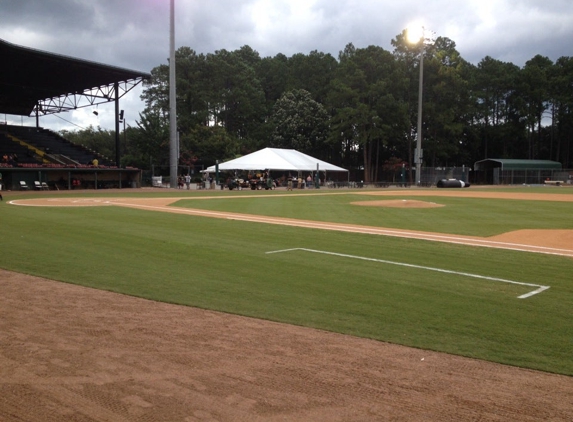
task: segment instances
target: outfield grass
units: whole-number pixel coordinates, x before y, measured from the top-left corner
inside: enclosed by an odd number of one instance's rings
[[[2,229],[0,268],[141,297],[290,323],[562,374],[573,375],[571,310],[573,306],[573,260],[569,258],[388,237],[335,232],[214,219],[114,207],[62,208],[15,207],[0,202]],[[179,205],[272,215],[477,235],[486,235],[519,228],[573,228],[571,204],[527,201],[448,199],[443,208],[419,210],[359,207],[347,204],[352,201],[381,199],[361,196],[336,195],[320,196],[224,199],[198,201],[184,200]],[[527,299],[516,299],[532,288],[373,261],[299,251],[270,254],[266,253],[293,248],[304,248],[513,280],[528,283],[550,285],[551,289]],[[441,203],[445,198],[414,198]],[[180,193],[173,191],[161,195],[171,197]]]

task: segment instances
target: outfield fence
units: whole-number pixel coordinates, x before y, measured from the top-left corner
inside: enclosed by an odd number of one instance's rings
[[[543,184],[547,182],[563,184],[573,184],[573,170],[541,170],[537,169],[533,170],[502,170],[498,168],[493,169],[493,185],[509,185],[532,184]]]
[[[503,170],[496,168],[476,171],[466,165],[458,167],[421,167],[420,186],[425,187],[436,186],[441,179],[457,179],[475,185],[531,185],[551,183],[565,185],[573,185],[573,169],[533,169]],[[363,170],[354,169],[346,173],[329,172],[326,181],[321,180],[321,185],[330,188],[357,188],[368,187],[383,188],[391,186],[406,187],[417,186],[415,172],[412,168],[412,179],[410,179],[410,169],[387,170],[378,172],[376,181],[364,182]],[[169,177],[166,166],[153,166],[152,171],[143,171],[142,186],[157,186],[159,182],[163,188],[168,185]],[[193,169],[188,166],[178,166],[179,174],[191,174],[193,178],[192,183],[202,183],[202,178],[197,168]]]

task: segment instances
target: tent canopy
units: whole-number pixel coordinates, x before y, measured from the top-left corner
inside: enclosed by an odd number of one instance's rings
[[[263,170],[302,171],[317,171],[317,164],[320,171],[326,171],[347,172],[347,170],[292,149],[265,148],[263,149],[241,157],[219,164],[219,171],[238,170]],[[204,171],[211,172],[216,172],[216,166],[211,166]]]

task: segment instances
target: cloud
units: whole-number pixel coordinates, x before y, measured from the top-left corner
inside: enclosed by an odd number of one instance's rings
[[[573,37],[573,3],[569,0],[552,0],[541,3],[537,0],[469,0],[456,2],[449,0],[420,1],[415,0],[261,0],[175,0],[176,31],[176,47],[187,46],[201,53],[210,53],[220,49],[235,50],[247,44],[264,57],[282,53],[288,56],[316,50],[336,56],[350,41],[358,48],[376,45],[392,51],[391,41],[413,21],[422,22],[426,28],[454,41],[463,58],[475,64],[487,56],[522,66],[538,53],[554,60],[571,54],[570,41]],[[169,56],[169,0],[101,0],[89,2],[74,0],[1,0],[0,37],[15,44],[146,72],[161,64],[166,64]],[[129,111],[128,124],[142,108],[137,89],[123,99],[121,107]],[[83,115],[68,115],[63,118],[80,118],[82,122],[94,124]],[[101,127],[112,128],[113,122],[100,117]],[[54,124],[60,124],[61,119],[53,118]]]

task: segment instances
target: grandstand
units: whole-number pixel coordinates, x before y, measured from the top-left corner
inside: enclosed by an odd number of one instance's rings
[[[0,40],[0,58],[12,65],[0,67],[0,113],[36,116],[36,127],[0,124],[0,171],[2,175],[2,190],[18,190],[23,182],[30,186],[37,186],[36,182],[44,183],[52,189],[107,188],[138,187],[141,183],[141,170],[120,166],[119,129],[119,113],[116,113],[115,129],[116,135],[116,154],[115,161],[81,145],[74,144],[57,133],[39,126],[39,117],[108,102],[115,102],[116,111],[119,111],[119,99],[150,75],[145,73],[35,50],[19,46]]]
[[[139,184],[139,170],[131,168],[119,169],[110,159],[90,150],[83,146],[72,143],[58,134],[47,129],[22,126],[0,125],[0,168],[3,175],[4,189],[13,190],[19,189],[21,180],[32,186],[35,181],[44,182],[52,189],[105,188],[133,187]],[[94,159],[98,161],[94,166]]]
[[[44,164],[56,164],[77,166],[83,164],[91,164],[94,159],[97,159],[100,165],[111,166],[114,164],[109,159],[80,145],[73,144],[55,132],[42,128],[6,125],[0,128],[0,152],[8,151],[8,153],[17,153],[19,157],[24,158],[19,163]]]

